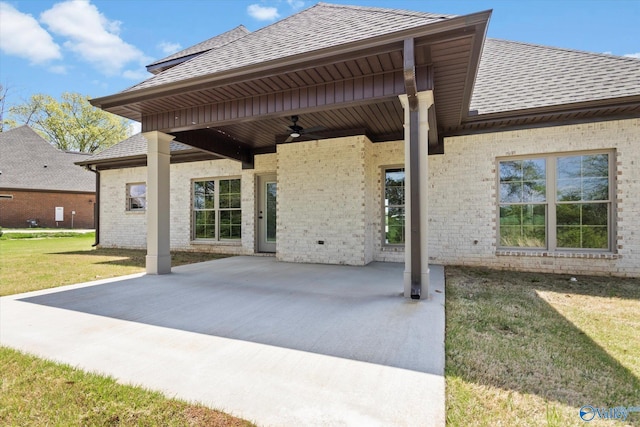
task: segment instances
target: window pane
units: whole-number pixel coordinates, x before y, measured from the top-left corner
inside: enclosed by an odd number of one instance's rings
[[[132,197],[145,197],[146,195],[146,184],[133,184],[129,186],[129,196]]]
[[[526,205],[504,205],[500,207],[500,245],[508,247],[519,247],[540,248],[546,246],[546,209],[545,205],[531,204]]]
[[[389,169],[385,171],[385,200],[387,206],[391,205],[400,206],[404,205],[405,189],[405,174],[403,169]]]
[[[129,208],[131,210],[145,210],[146,208],[146,198],[134,197],[129,200],[130,203]]]
[[[197,211],[194,213],[195,223],[195,227],[194,225],[196,239],[215,239],[215,211]]]
[[[558,178],[557,187],[557,201],[605,200],[609,200],[609,166],[607,154],[599,154],[597,155],[590,155],[566,157],[559,157],[557,160],[557,174]]]
[[[241,210],[226,210],[224,211],[220,211],[220,239],[241,239]]]
[[[561,248],[599,248],[604,249],[608,248],[608,203],[594,203],[592,204],[568,204],[558,205],[557,210],[557,246]]]
[[[404,211],[404,207],[398,207],[394,208],[386,208],[385,225],[385,243],[390,244],[400,244],[404,243],[404,232],[405,234],[404,226],[405,222]]]
[[[277,228],[276,219],[277,217],[276,213],[277,191],[277,186],[276,182],[267,182],[266,185],[266,239],[267,242],[276,242],[276,232]]]
[[[500,185],[500,202],[507,203],[544,202],[546,199],[546,163],[545,159],[533,159],[529,160],[505,161],[499,163]]]

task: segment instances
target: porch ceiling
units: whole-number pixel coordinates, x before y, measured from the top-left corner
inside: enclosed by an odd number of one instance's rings
[[[292,114],[299,116],[299,125],[305,128],[322,126],[326,131],[313,134],[327,137],[363,133],[375,142],[403,139],[403,110],[397,95],[406,93],[404,75],[404,40],[413,39],[417,91],[434,88],[437,129],[457,127],[468,112],[470,98],[490,12],[483,12],[393,34],[378,40],[347,44],[325,52],[314,52],[234,72],[228,75],[215,75],[107,97],[91,101],[104,110],[141,122],[143,132],[156,130],[175,135],[178,141],[220,154],[220,147],[233,147],[231,151],[257,153],[275,151],[276,139],[285,139]]]

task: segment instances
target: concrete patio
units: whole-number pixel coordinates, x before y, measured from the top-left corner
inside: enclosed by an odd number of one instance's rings
[[[444,426],[444,274],[441,266],[431,266],[429,298],[418,301],[403,298],[402,264],[376,263],[360,267],[281,263],[270,257],[235,257],[174,268],[171,275],[157,276],[138,275],[0,298],[0,344],[92,371],[108,374],[121,381],[163,391],[166,395],[199,402],[265,426],[324,425]]]

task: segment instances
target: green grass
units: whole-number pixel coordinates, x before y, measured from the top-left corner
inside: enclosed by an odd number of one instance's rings
[[[137,387],[119,384],[111,378],[85,372],[18,352],[0,346],[0,425],[5,426],[249,426],[253,424],[212,409],[164,397],[162,394]],[[140,250],[96,249],[90,247],[94,241],[94,234],[54,237],[48,233],[45,237],[13,238],[14,234],[5,234],[0,241],[0,296],[144,271],[145,252]],[[172,254],[172,265],[178,265],[223,257],[223,255],[178,252]]]
[[[37,290],[142,272],[144,271],[146,251],[104,248],[95,249],[90,246],[96,241],[93,233],[74,235],[70,237],[53,237],[49,234],[39,238],[12,238],[13,234],[6,233],[0,240],[0,296]],[[172,262],[174,266],[220,258],[226,256],[207,253],[185,252],[172,252]]]
[[[88,373],[66,366],[23,354],[13,350],[0,347],[0,425],[7,426],[214,426],[251,426],[251,423],[205,407],[167,398],[160,393],[118,383],[112,378]]]
[[[603,277],[580,277],[573,283],[568,276],[493,271],[489,270],[447,267],[446,294],[446,358],[447,424],[453,426],[581,426],[585,424],[577,413],[584,404],[600,407],[639,406],[640,399],[640,280]],[[634,413],[621,425],[640,425],[640,413]],[[589,425],[612,425],[612,420],[593,420]]]

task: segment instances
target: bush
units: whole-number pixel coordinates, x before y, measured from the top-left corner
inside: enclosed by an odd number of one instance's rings
[[[3,234],[2,227],[0,227],[0,236],[1,238]]]

